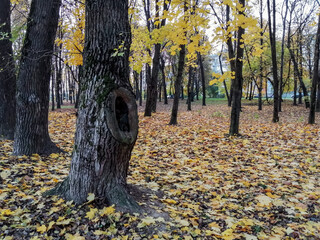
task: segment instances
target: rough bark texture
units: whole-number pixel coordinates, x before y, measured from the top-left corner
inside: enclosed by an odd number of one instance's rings
[[[243,77],[243,61],[244,49],[241,45],[242,36],[245,32],[245,28],[239,27],[238,33],[237,44],[237,56],[235,62],[235,78],[233,82],[233,93],[232,102],[231,119],[230,124],[229,133],[231,136],[240,134],[239,133],[239,124],[240,120],[241,102],[242,95]],[[245,0],[241,0],[239,1],[244,7],[245,5]],[[244,11],[240,11],[239,14],[244,15]]]
[[[185,45],[180,45],[181,50],[180,50],[178,66],[178,71],[177,76],[175,82],[175,92],[174,97],[172,110],[171,114],[171,118],[169,124],[170,125],[177,125],[177,119],[179,103],[180,92],[183,74],[183,71],[185,63],[185,58],[186,52]]]
[[[16,97],[17,105],[17,110],[14,149],[14,155],[30,155],[34,153],[43,154],[49,154],[60,150],[52,142],[49,136],[48,129],[49,88],[50,79],[51,61],[59,15],[59,11],[61,0],[46,0],[48,1],[33,0],[31,4],[26,34],[24,42],[20,64],[19,74],[17,82],[17,93]]]
[[[0,0],[0,31],[4,36],[2,39],[0,36],[0,138],[3,137],[7,139],[14,139],[15,115],[15,94],[16,82],[14,62],[12,54],[12,43],[10,40],[11,33],[10,12],[10,0]]]
[[[128,0],[86,0],[86,21],[84,59],[84,73],[82,81],[82,89],[76,129],[75,144],[69,177],[53,191],[78,204],[85,202],[89,193],[94,193],[96,197],[108,204],[114,204],[121,209],[125,210],[138,211],[139,207],[135,201],[131,198],[126,189],[126,180],[131,153],[137,137],[138,129],[138,119],[136,101],[129,80],[129,63],[128,59],[131,40],[130,28],[128,18]],[[117,51],[124,53],[116,55],[114,50],[121,45],[125,46]]]
[[[317,31],[315,47],[314,58],[314,64],[312,82],[311,95],[310,108],[309,117],[309,121],[308,119],[309,124],[314,124],[315,122],[316,101],[317,85],[319,81],[319,55],[320,35],[320,17],[319,15],[318,22],[318,27]]]

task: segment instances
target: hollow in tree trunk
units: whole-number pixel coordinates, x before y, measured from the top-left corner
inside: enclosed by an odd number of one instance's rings
[[[32,0],[30,11],[28,18],[28,23],[20,63],[20,68],[17,82],[16,105],[17,109],[15,133],[14,152],[15,155],[30,155],[34,153],[43,154],[47,155],[53,152],[61,151],[51,140],[49,136],[48,127],[49,91],[51,62],[59,14],[61,0],[50,0],[44,1]]]
[[[7,139],[14,139],[15,119],[16,114],[15,101],[15,96],[16,82],[14,61],[13,59],[12,42],[10,41],[11,33],[10,10],[10,0],[0,0],[0,33],[4,34],[0,38],[0,138],[3,137]]]
[[[126,181],[131,153],[137,138],[138,128],[138,118],[136,101],[129,80],[129,63],[128,59],[131,40],[130,26],[128,19],[128,0],[86,0],[86,19],[84,61],[84,69],[77,123],[74,149],[69,176],[49,194],[59,194],[78,204],[85,202],[89,193],[94,193],[95,197],[103,201],[107,204],[115,204],[119,209],[131,211],[139,211],[139,206],[128,193],[126,186]],[[117,54],[114,49],[118,49],[120,45],[124,46],[119,50],[123,54]]]

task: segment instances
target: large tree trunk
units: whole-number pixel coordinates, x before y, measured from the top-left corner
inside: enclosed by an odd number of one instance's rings
[[[227,42],[228,52],[228,56],[230,60],[230,66],[231,72],[235,73],[236,69],[235,56],[234,49],[232,41],[231,33],[228,33]],[[233,91],[234,83],[234,79],[231,79],[230,94],[230,96],[228,100],[228,106],[230,106],[231,107],[233,99],[233,95],[234,89]],[[226,29],[228,29],[229,25],[230,17],[230,7],[228,4],[226,7],[226,21],[227,25]]]
[[[13,140],[14,136],[16,110],[15,99],[16,81],[14,61],[13,59],[12,42],[10,41],[11,33],[10,10],[10,0],[0,0],[0,31],[4,37],[0,37],[0,138],[2,137]]]
[[[78,204],[85,202],[89,193],[94,193],[95,197],[103,200],[108,204],[114,204],[121,209],[126,210],[138,211],[139,207],[135,201],[129,195],[126,188],[126,179],[132,150],[137,138],[138,128],[138,119],[136,101],[129,80],[129,63],[128,59],[131,40],[130,26],[128,19],[128,0],[86,0],[86,20],[84,62],[84,75],[82,79],[82,88],[80,104],[78,114],[75,143],[70,172],[68,178],[51,193],[60,194],[66,198]],[[114,55],[114,49],[118,49],[119,45],[123,45],[120,55]]]
[[[314,55],[314,59],[313,76],[312,80],[311,97],[310,105],[309,120],[308,119],[309,124],[314,124],[315,122],[316,101],[317,86],[319,82],[319,55],[320,35],[320,15],[318,18],[318,26],[316,38]]]
[[[180,92],[182,82],[184,66],[185,64],[185,58],[186,52],[185,45],[180,45],[181,50],[180,51],[178,66],[178,71],[177,76],[175,82],[175,90],[173,104],[170,122],[169,121],[169,125],[177,125],[177,119],[179,102]]]
[[[276,42],[276,37],[275,39],[276,33],[275,35],[276,29],[276,11],[275,0],[273,0],[273,6],[272,10],[273,16],[273,24],[271,24],[271,17],[270,0],[267,0],[268,10],[268,18],[270,43],[271,47],[272,61],[273,81],[274,97],[273,120],[273,122],[278,122],[279,120],[279,83],[277,67]]]
[[[232,103],[231,118],[229,131],[229,135],[233,136],[234,135],[238,135],[239,133],[239,124],[240,120],[241,102],[242,95],[243,77],[243,61],[244,49],[245,48],[241,47],[242,43],[242,37],[245,32],[245,28],[239,27],[238,33],[237,44],[237,56],[235,62],[235,78],[233,82],[233,92]],[[245,5],[245,0],[241,0],[239,1],[243,6],[244,7]],[[241,15],[245,15],[243,11],[239,11],[240,16]]]
[[[43,154],[48,154],[59,151],[59,150],[51,140],[48,131],[49,86],[50,80],[51,61],[59,15],[59,11],[61,0],[48,0],[46,1],[34,0],[32,1],[28,20],[28,24],[21,57],[19,73],[17,84],[17,94],[16,96],[17,106],[16,127],[15,132],[14,155],[30,155],[34,153]]]

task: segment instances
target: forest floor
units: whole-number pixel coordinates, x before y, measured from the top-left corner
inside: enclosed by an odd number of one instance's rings
[[[320,114],[316,117],[317,125],[307,125],[308,111],[302,106],[295,107],[287,103],[280,114],[280,123],[272,123],[272,105],[266,105],[262,111],[258,111],[256,106],[243,104],[240,127],[241,137],[228,137],[230,109],[222,102],[211,101],[206,108],[197,103],[191,112],[187,112],[185,101],[180,104],[180,111],[177,126],[169,126],[171,107],[158,103],[158,112],[151,117],[143,117],[143,107],[139,107],[140,126],[138,139],[132,154],[128,183],[139,187],[145,195],[141,199],[149,198],[147,203],[141,200],[140,205],[148,204],[156,212],[151,216],[117,212],[113,206],[98,207],[92,199],[79,207],[56,197],[43,197],[42,193],[51,188],[66,177],[69,171],[75,126],[75,111],[71,108],[49,113],[50,124],[49,129],[52,139],[67,153],[53,154],[45,158],[35,154],[31,157],[21,156],[12,156],[12,141],[0,141],[0,239],[78,239],[244,239],[248,240],[263,239],[320,239]]]

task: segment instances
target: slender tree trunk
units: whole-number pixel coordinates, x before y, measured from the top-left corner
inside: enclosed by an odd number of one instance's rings
[[[199,79],[200,71],[198,71],[195,83],[196,91],[196,100],[199,100]]]
[[[165,70],[165,60],[164,62],[163,58],[159,59],[161,60],[160,69],[161,67],[162,83],[163,90],[164,100],[164,104],[168,104],[167,92],[166,85]]]
[[[315,122],[315,118],[316,102],[317,86],[319,82],[319,55],[320,35],[320,15],[318,18],[318,26],[316,38],[314,55],[314,59],[313,76],[312,80],[311,97],[310,105],[309,120],[308,119],[309,124],[314,124]]]
[[[276,44],[275,34],[276,30],[276,17],[275,8],[276,10],[275,0],[273,0],[273,6],[272,10],[273,16],[273,20],[271,23],[271,17],[270,0],[267,0],[268,10],[268,20],[270,36],[270,40],[272,59],[273,80],[274,98],[273,118],[273,122],[278,122],[279,120],[279,83],[277,67]],[[272,25],[273,22],[273,27]]]
[[[245,28],[239,27],[237,41],[237,56],[235,62],[235,78],[233,82],[233,91],[231,117],[229,132],[229,135],[233,136],[234,135],[239,135],[239,124],[240,120],[241,102],[242,93],[243,81],[243,62],[244,48],[240,46],[242,45],[241,41],[243,40],[242,37],[245,32]],[[239,2],[244,8],[245,6],[245,0],[239,0]],[[239,15],[243,15],[244,17],[244,13],[243,11],[239,11]]]
[[[297,106],[297,80],[296,73],[294,73],[294,90],[293,101],[293,105],[296,106]]]
[[[185,61],[185,56],[186,52],[185,45],[180,45],[181,50],[180,50],[178,66],[178,71],[177,76],[175,82],[175,91],[173,105],[171,114],[171,118],[169,124],[170,125],[177,125],[177,119],[179,102],[180,92],[182,82],[183,72]]]
[[[260,64],[259,75],[259,79],[258,96],[258,110],[262,111],[262,97],[263,79],[263,57],[261,54],[260,59]],[[260,0],[260,26],[261,30],[260,35],[260,43],[261,49],[263,46],[263,30],[262,32],[263,26],[263,0]],[[266,87],[267,89],[267,86]]]
[[[225,90],[228,103],[229,106],[229,100],[231,105],[231,103],[230,98],[227,86],[225,79],[223,82]],[[222,50],[219,56],[219,63],[221,74],[223,75],[224,73],[222,65],[221,55],[222,57]]]
[[[236,70],[235,55],[234,49],[231,36],[230,37],[231,33],[228,33],[227,43],[228,51],[228,56],[230,60],[230,68],[233,73],[235,73]],[[230,106],[231,107],[233,99],[233,95],[234,91],[233,89],[234,85],[234,79],[231,79],[230,96],[228,102],[228,106]],[[226,7],[226,19],[227,25],[226,27],[228,30],[230,18],[230,7],[228,4]]]
[[[55,109],[55,100],[54,96],[55,80],[55,76],[54,72],[55,72],[54,68],[52,66],[51,81],[51,110],[54,111]]]
[[[316,112],[320,112],[320,78],[319,76],[318,83],[317,93],[316,108]]]
[[[142,106],[142,90],[143,92],[142,85],[143,80],[142,71],[140,74],[140,84],[139,99],[139,106]]]
[[[134,82],[135,86],[135,95],[137,101],[139,98],[140,93],[139,92],[139,73],[135,71],[133,71]]]
[[[4,138],[12,140],[14,138],[16,110],[16,102],[15,98],[16,84],[15,68],[13,56],[12,46],[12,42],[10,41],[11,33],[10,10],[10,0],[0,0],[0,31],[4,37],[0,36],[0,138],[4,137]]]
[[[187,88],[188,92],[187,103],[187,111],[191,111],[191,94],[192,96],[191,88],[193,77],[194,72],[194,68],[190,66],[189,69],[188,83]]]
[[[49,153],[60,151],[50,139],[48,131],[49,86],[50,82],[50,75],[52,54],[53,50],[56,31],[58,23],[59,11],[61,0],[52,0],[42,1],[32,0],[27,27],[20,64],[20,69],[17,84],[17,111],[15,135],[14,150],[14,155],[30,155],[34,153],[43,154],[51,154]]]
[[[139,211],[139,206],[128,193],[126,181],[131,153],[137,137],[138,129],[138,119],[136,101],[129,80],[129,63],[128,59],[131,39],[130,27],[128,19],[128,0],[86,0],[86,21],[84,59],[84,73],[82,81],[81,99],[78,114],[74,152],[72,157],[71,168],[69,175],[64,182],[57,186],[50,194],[58,194],[78,204],[85,202],[89,193],[94,193],[95,197],[108,204],[115,204],[120,210]],[[123,44],[123,56],[114,56],[114,49],[118,48],[119,44]]]
[[[156,82],[152,82],[151,73],[151,68],[149,64],[146,64],[146,73],[147,91],[147,95],[146,100],[145,111],[144,116],[151,116],[154,108],[153,103],[154,105],[154,96],[158,97],[157,96],[157,84]]]
[[[285,14],[283,20],[282,38],[281,47],[281,56],[280,73],[280,78],[279,82],[280,88],[280,95],[279,108],[279,112],[283,111],[282,110],[282,89],[283,77],[284,63],[284,59],[285,37],[286,23],[287,19],[288,7],[288,0],[285,0],[285,6],[286,4],[285,10]]]
[[[203,95],[202,102],[202,106],[206,106],[206,84],[205,80],[204,69],[202,57],[200,53],[198,53],[199,64],[201,76],[202,90],[202,97]]]

